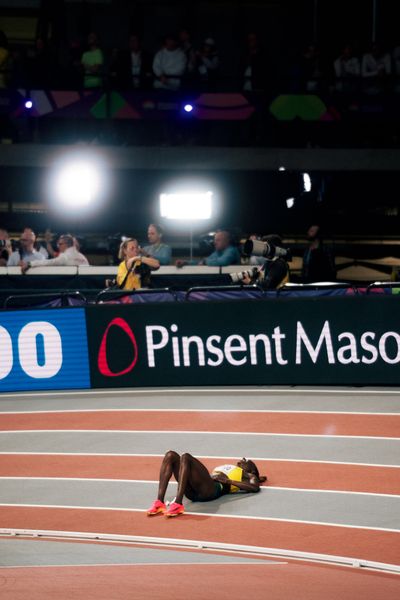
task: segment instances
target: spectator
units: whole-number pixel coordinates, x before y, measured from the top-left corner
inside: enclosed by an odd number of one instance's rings
[[[361,73],[360,62],[358,57],[354,53],[353,48],[350,44],[346,44],[343,48],[341,54],[334,62],[334,71],[336,79],[335,89],[339,92],[354,92],[356,89],[356,85]]]
[[[113,64],[110,69],[112,81],[115,86],[120,89],[145,89],[151,80],[152,74],[151,60],[150,56],[142,47],[140,38],[138,34],[134,33],[129,36],[128,46],[127,49],[121,51],[117,50],[114,59]]]
[[[78,251],[75,245],[73,236],[69,234],[64,234],[59,237],[57,245],[59,250],[59,254],[57,257],[49,259],[26,259],[22,260],[21,269],[24,274],[30,268],[53,266],[77,266],[88,265],[89,263],[86,257]]]
[[[384,51],[379,43],[374,43],[371,48],[370,52],[364,53],[362,57],[361,73],[365,82],[364,89],[365,93],[374,94],[384,91],[385,86],[391,73],[391,61],[390,54]]]
[[[214,243],[215,251],[207,258],[202,260],[197,264],[201,265],[214,266],[224,266],[240,264],[240,253],[236,246],[232,245],[231,236],[229,232],[225,230],[218,230],[214,236]],[[187,264],[189,264],[188,261],[177,260],[175,265],[179,268]]]
[[[214,39],[210,37],[204,40],[204,42],[200,50],[196,52],[196,63],[197,79],[201,82],[202,86],[209,90],[214,90],[216,85],[220,62]]]
[[[261,91],[265,89],[265,82],[267,67],[265,57],[262,51],[257,34],[252,32],[247,35],[247,45],[245,58],[243,68],[244,83],[243,88],[244,91]]]
[[[34,248],[41,254],[43,259],[44,257],[46,260],[49,256],[49,254],[46,248],[40,244],[37,240],[36,234],[34,232],[31,228],[24,228],[22,235],[24,238],[26,234],[28,236],[32,235],[35,237]]]
[[[7,230],[0,228],[0,266],[7,266],[7,264],[9,257],[12,252],[11,241]]]
[[[122,261],[119,265],[117,275],[115,287],[126,290],[132,290],[149,286],[150,271],[158,269],[160,265],[159,261],[155,258],[148,256],[142,256],[137,240],[133,238],[128,238],[121,243],[118,258]]]
[[[10,56],[8,48],[8,41],[4,31],[0,30],[0,89],[7,87],[8,74],[9,64],[9,58]]]
[[[17,250],[13,251],[8,260],[7,266],[20,266],[29,261],[40,261],[47,262],[44,257],[39,251],[35,249],[36,236],[32,229],[28,228],[25,228],[20,239]]]
[[[185,72],[186,68],[186,56],[182,49],[178,47],[176,38],[172,35],[166,35],[164,42],[164,46],[155,54],[153,62],[153,70],[155,77],[153,85],[155,89],[178,90],[181,86],[181,79]]]
[[[102,87],[102,71],[104,59],[102,50],[100,49],[97,34],[93,32],[91,32],[88,37],[88,50],[84,52],[81,59],[81,63],[84,73],[83,86],[87,89],[97,88]]]
[[[307,283],[325,281],[334,281],[336,278],[336,273],[334,257],[332,251],[324,243],[320,225],[314,225],[310,226],[307,232],[307,236],[309,244],[303,256],[302,275],[302,282]]]
[[[167,265],[171,264],[171,258],[172,254],[171,247],[166,244],[162,242],[163,234],[163,229],[158,225],[154,224],[150,224],[147,233],[148,237],[149,245],[143,247],[141,252],[143,256],[148,257],[152,257],[158,260],[161,265]]]

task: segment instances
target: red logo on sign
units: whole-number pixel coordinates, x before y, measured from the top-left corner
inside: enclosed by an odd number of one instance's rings
[[[104,333],[100,346],[98,357],[98,368],[101,374],[108,377],[116,377],[129,373],[134,367],[138,358],[138,349],[136,339],[130,327],[126,321],[119,317],[115,317],[108,325]],[[118,372],[112,372],[107,361],[107,336],[112,326],[118,327],[124,331],[131,341],[133,350],[133,358],[130,364],[124,369]]]

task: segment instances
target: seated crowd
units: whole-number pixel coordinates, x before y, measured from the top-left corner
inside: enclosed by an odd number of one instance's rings
[[[198,261],[178,259],[174,263],[177,268],[181,269],[186,265],[199,265],[223,267],[233,265],[247,265],[249,270],[231,274],[230,283],[238,283],[242,285],[256,284],[265,289],[274,289],[282,286],[289,281],[290,250],[285,249],[282,238],[277,235],[268,235],[261,238],[255,234],[248,236],[252,250],[248,251],[245,243],[243,254],[234,242],[229,231],[221,229],[215,232],[213,240],[214,249],[209,256]],[[0,229],[0,266],[19,266],[23,275],[38,267],[64,266],[78,266],[89,265],[88,259],[81,253],[78,238],[68,233],[57,236],[56,248],[53,244],[51,231],[46,231],[43,237],[46,246],[37,241],[36,233],[28,227],[23,230],[19,241],[11,240],[6,229]],[[106,286],[117,289],[132,290],[149,287],[151,272],[163,266],[172,264],[172,248],[163,241],[163,228],[156,224],[150,224],[147,231],[148,244],[141,247],[135,238],[122,238],[118,254],[119,263],[116,280],[106,280]],[[312,225],[307,232],[309,244],[304,253],[303,260],[302,281],[307,282],[327,280],[331,281],[335,279],[334,258],[329,247],[324,244],[319,225]]]

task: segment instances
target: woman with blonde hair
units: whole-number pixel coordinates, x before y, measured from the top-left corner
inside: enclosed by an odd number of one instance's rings
[[[157,270],[160,265],[158,260],[149,256],[143,256],[137,240],[133,238],[127,238],[121,244],[119,250],[118,258],[123,262],[119,264],[116,281],[118,289],[132,290],[147,286],[150,273],[151,270]]]

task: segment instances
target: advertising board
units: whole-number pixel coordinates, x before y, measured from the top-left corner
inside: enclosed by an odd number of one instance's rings
[[[179,303],[129,306],[115,305],[87,309],[87,320],[92,387],[156,386],[259,385],[398,385],[400,381],[400,317],[398,311],[398,299],[391,297],[353,297],[349,298],[283,299],[262,301]]]
[[[88,352],[84,309],[2,311],[0,315],[0,392],[9,391],[90,388]]]

